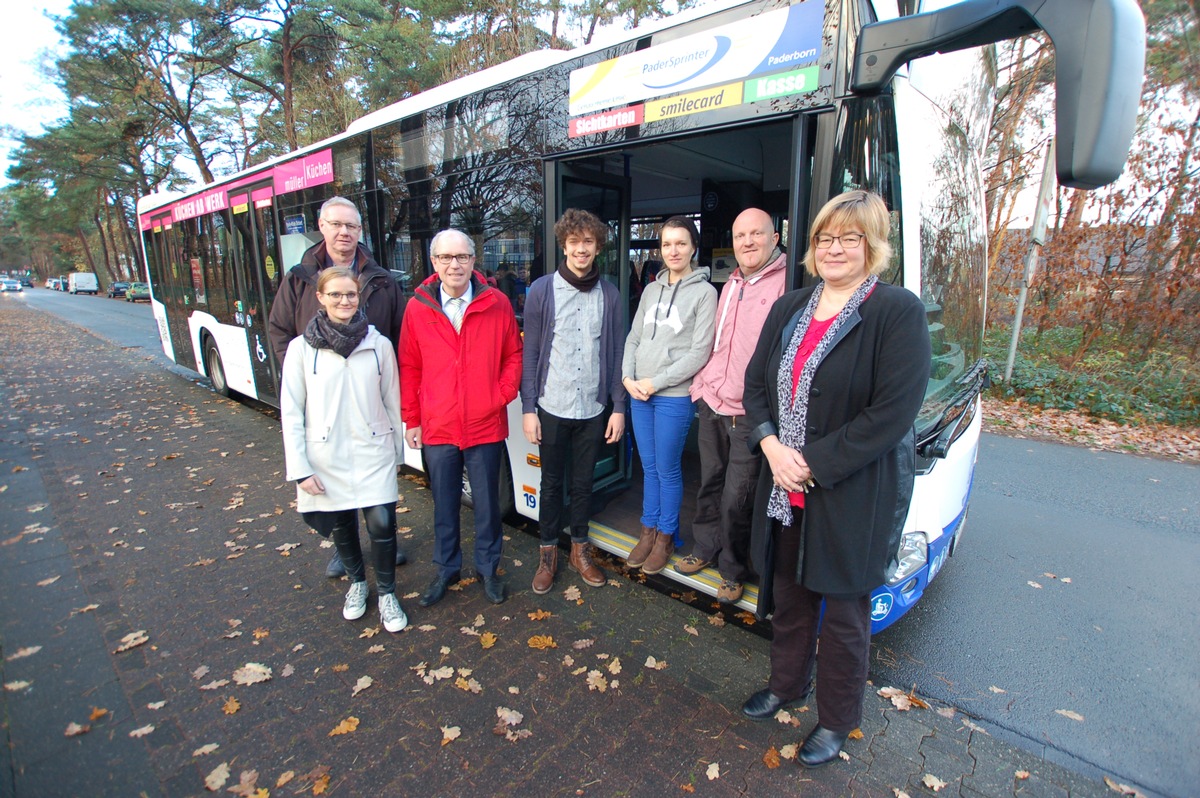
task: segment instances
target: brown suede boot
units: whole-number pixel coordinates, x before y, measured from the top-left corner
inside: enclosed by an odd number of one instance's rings
[[[589,542],[578,543],[572,542],[569,560],[569,568],[579,573],[584,582],[593,587],[603,587],[608,580],[601,569],[594,564],[591,557],[591,547]]]
[[[642,565],[650,554],[652,549],[657,531],[654,527],[648,527],[644,525],[641,528],[641,535],[639,541],[628,555],[626,561],[628,566],[637,568]]]
[[[540,546],[539,553],[539,565],[532,582],[532,590],[539,595],[543,595],[549,592],[552,588],[557,568],[557,557],[558,551],[557,546]]]
[[[656,574],[662,571],[669,562],[674,550],[673,535],[664,533],[658,533],[651,552],[642,565],[642,572],[648,574]]]

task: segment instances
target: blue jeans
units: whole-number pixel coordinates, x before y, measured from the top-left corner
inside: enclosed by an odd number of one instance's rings
[[[645,402],[630,397],[630,410],[636,442],[644,473],[644,495],[641,522],[644,526],[657,528],[659,532],[672,535],[677,546],[682,545],[679,529],[679,518],[683,493],[682,454],[693,417],[693,403],[689,396],[669,397],[654,395]]]
[[[434,502],[434,523],[435,541],[434,560],[439,576],[455,580],[460,574],[463,560],[460,538],[460,517],[464,464],[471,485],[475,520],[475,544],[474,561],[478,577],[495,577],[502,553],[502,527],[499,503],[499,475],[505,444],[501,441],[461,449],[450,444],[424,445],[424,455]]]

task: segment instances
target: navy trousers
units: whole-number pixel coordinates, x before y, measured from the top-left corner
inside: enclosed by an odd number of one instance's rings
[[[471,485],[475,523],[475,542],[474,563],[479,577],[495,577],[502,553],[502,529],[499,502],[499,472],[506,444],[500,441],[461,449],[451,444],[426,444],[423,449],[434,501],[435,563],[442,577],[453,579],[461,574],[462,558],[460,517],[464,466]]]

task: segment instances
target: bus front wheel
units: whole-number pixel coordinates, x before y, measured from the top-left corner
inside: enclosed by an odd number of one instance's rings
[[[220,354],[214,340],[210,337],[205,337],[204,360],[206,373],[210,380],[215,391],[220,395],[227,398],[231,396],[231,391],[228,384]]]

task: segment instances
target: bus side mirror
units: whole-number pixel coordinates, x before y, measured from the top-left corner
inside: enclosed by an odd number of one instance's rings
[[[1055,47],[1057,173],[1060,184],[1088,190],[1114,181],[1124,168],[1135,129],[1144,71],[1146,35],[1144,18],[1135,0],[967,0],[935,11],[865,25],[859,33],[851,87],[856,94],[879,93],[902,64],[919,57],[994,43],[1044,29]]]

